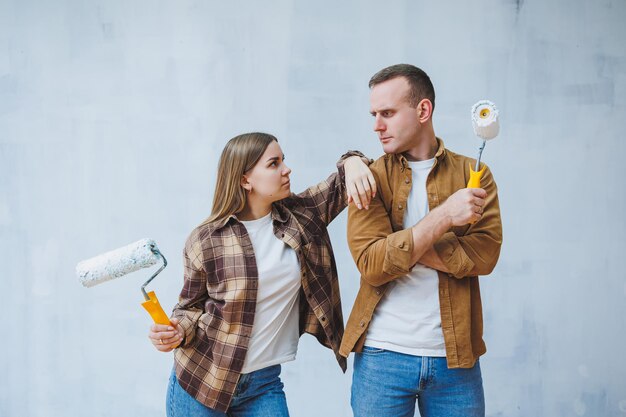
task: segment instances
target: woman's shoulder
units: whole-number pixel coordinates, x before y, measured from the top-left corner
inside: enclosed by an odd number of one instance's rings
[[[302,233],[322,233],[321,229],[326,230],[326,226],[320,217],[319,213],[309,205],[307,205],[305,199],[295,193],[290,196],[273,204],[275,210],[274,215],[274,219],[284,224],[290,224],[298,229]]]
[[[286,218],[291,215],[297,215],[305,211],[306,211],[306,206],[305,199],[302,195],[296,194],[292,192],[290,196],[283,199],[272,204],[275,211],[275,217],[287,219]]]
[[[189,234],[186,241],[186,247],[190,245],[200,245],[203,247],[213,246],[219,242],[221,237],[226,232],[227,234],[229,229],[230,231],[229,219],[215,220],[211,221],[207,218],[193,229]]]

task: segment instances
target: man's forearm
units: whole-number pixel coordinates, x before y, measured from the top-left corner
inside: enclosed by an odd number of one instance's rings
[[[425,266],[445,273],[449,273],[450,271],[433,247],[432,247],[427,250],[418,261],[418,263]]]
[[[438,208],[432,211],[420,221],[412,227],[413,248],[411,260],[413,266],[430,250],[432,250],[433,244],[445,233],[449,230],[452,224],[451,220],[447,214],[442,210]]]

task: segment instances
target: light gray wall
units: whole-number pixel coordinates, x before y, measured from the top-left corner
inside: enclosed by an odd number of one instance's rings
[[[148,236],[156,239],[171,263],[153,285],[167,309],[174,304],[182,282],[181,249],[188,232],[209,213],[218,154],[228,138],[245,131],[260,130],[276,133],[293,169],[293,188],[298,191],[329,173],[343,150],[358,148],[374,158],[381,154],[368,111],[368,79],[376,70],[391,64],[409,61],[430,73],[437,91],[436,131],[451,149],[474,156],[478,146],[469,121],[469,108],[477,99],[490,98],[501,108],[501,136],[487,145],[484,155],[498,182],[506,238],[498,268],[482,280],[487,354],[482,360],[488,416],[626,416],[626,317],[624,164],[626,120],[626,3],[622,0],[487,0],[479,2],[353,1],[218,2],[214,1],[0,1],[0,294],[4,340],[0,345],[0,416],[163,416],[164,395],[172,357],[153,350],[146,338],[149,319],[139,305],[148,270],[90,289],[80,287],[73,266],[80,260]],[[283,367],[292,416],[349,416],[350,371],[343,376],[330,354],[307,335],[302,339],[297,361]],[[359,277],[345,245],[345,213],[330,227],[338,260],[346,317],[356,293]]]

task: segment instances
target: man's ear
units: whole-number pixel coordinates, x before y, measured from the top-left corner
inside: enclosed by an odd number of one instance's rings
[[[241,181],[240,183],[243,188],[247,191],[249,192],[252,190],[252,186],[249,181],[246,175],[242,175]]]
[[[416,109],[418,116],[420,122],[423,123],[427,121],[432,117],[432,113],[433,109],[432,102],[428,99],[422,99],[418,104]]]

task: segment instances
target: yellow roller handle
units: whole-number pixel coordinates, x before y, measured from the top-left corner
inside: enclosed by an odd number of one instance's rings
[[[171,324],[168,315],[164,311],[160,304],[158,299],[154,291],[148,293],[149,300],[144,302],[141,304],[151,316],[153,320],[156,324],[169,325]]]
[[[485,171],[486,165],[483,164],[483,168],[478,171],[474,171],[471,165],[471,163],[469,167],[470,169],[470,177],[467,186],[467,188],[481,188],[480,182],[482,175]]]

